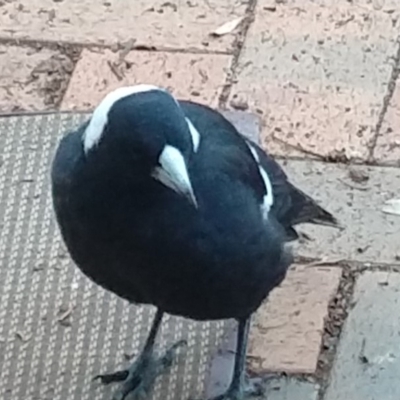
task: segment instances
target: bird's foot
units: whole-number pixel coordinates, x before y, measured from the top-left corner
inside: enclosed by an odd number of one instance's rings
[[[265,381],[261,378],[252,378],[250,379],[246,379],[245,384],[241,386],[231,386],[225,393],[208,400],[245,400],[250,399],[254,397],[262,397],[265,393]]]
[[[186,341],[183,340],[176,343],[159,358],[154,357],[151,353],[144,353],[126,370],[121,370],[114,373],[95,376],[95,379],[99,379],[104,384],[108,384],[116,382],[122,382],[121,387],[116,392],[113,397],[113,400],[125,400],[129,394],[129,399],[141,399],[148,395],[152,388],[157,377],[167,371],[172,365],[179,347],[186,345]]]

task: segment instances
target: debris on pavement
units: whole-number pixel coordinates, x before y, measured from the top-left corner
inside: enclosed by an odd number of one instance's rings
[[[391,199],[386,201],[384,206],[382,209],[383,212],[387,214],[395,215],[400,216],[400,199]]]
[[[23,333],[19,331],[18,330],[15,334],[16,338],[20,340],[21,342],[26,343],[29,341],[32,335],[28,335]]]
[[[57,319],[57,322],[61,325],[67,327],[71,326],[71,324],[70,317],[73,311],[74,307],[74,306],[70,304],[66,307],[64,306],[60,307],[59,311],[60,315]]]
[[[244,19],[244,17],[241,17],[234,19],[226,23],[225,23],[216,29],[211,33],[211,36],[218,37],[231,33],[237,28]]]
[[[369,180],[369,176],[368,175],[364,170],[352,168],[349,168],[348,174],[350,179],[354,182],[359,183],[364,183],[368,181]]]

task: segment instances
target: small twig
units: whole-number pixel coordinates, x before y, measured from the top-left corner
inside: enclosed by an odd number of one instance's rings
[[[273,140],[275,140],[283,145],[303,153],[317,158],[323,161],[325,160],[325,157],[321,155],[310,150],[308,150],[299,145],[297,145],[291,144],[279,138],[277,138],[273,133],[271,136]]]
[[[112,72],[116,77],[119,81],[121,81],[123,80],[123,76],[118,69],[112,62],[108,60],[107,63],[109,67]]]
[[[316,260],[304,265],[305,268],[323,266],[328,266],[337,265],[346,260],[344,259],[336,259],[331,260],[327,258],[322,258],[324,259]]]
[[[359,353],[359,357],[358,357],[361,363],[365,365],[368,364],[369,364],[369,360],[365,354],[366,339],[364,338],[363,338],[360,351]]]
[[[355,19],[354,15],[351,16],[346,19],[336,22],[335,26],[338,28],[339,27],[340,27],[344,26]]]
[[[393,267],[391,266],[389,266],[389,270],[387,271],[386,280],[378,282],[379,285],[382,286],[388,286],[389,284],[389,278],[390,274],[394,272]]]
[[[68,309],[64,312],[61,315],[57,320],[58,322],[62,322],[66,320],[71,314],[75,306],[69,305]]]

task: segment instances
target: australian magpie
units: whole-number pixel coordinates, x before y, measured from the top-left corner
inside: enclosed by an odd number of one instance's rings
[[[200,320],[236,319],[239,324],[234,373],[230,387],[218,400],[240,400],[246,395],[244,377],[247,335],[250,317],[268,295],[284,278],[292,259],[285,243],[298,237],[293,225],[305,222],[337,226],[337,220],[308,196],[291,184],[280,166],[257,145],[244,137],[221,114],[207,106],[188,101],[178,101],[167,91],[151,85],[139,85],[112,90],[99,104],[88,121],[61,139],[52,166],[52,193],[55,212],[62,236],[73,260],[80,269],[96,283],[132,303],[149,304],[158,308],[150,332],[141,354],[128,370],[99,376],[104,383],[124,381],[113,399],[122,400],[129,394],[140,395],[150,389],[157,375],[166,369],[181,341],[160,358],[155,358],[153,347],[164,313]]]

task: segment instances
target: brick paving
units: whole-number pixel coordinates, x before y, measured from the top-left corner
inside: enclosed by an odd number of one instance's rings
[[[396,86],[392,97],[389,103],[379,134],[376,139],[377,141],[373,153],[373,158],[381,164],[385,165],[400,166],[400,136],[398,132],[398,128],[400,125],[400,87]]]
[[[377,399],[394,400],[399,399],[399,385],[397,372],[400,367],[400,348],[398,344],[400,320],[399,314],[394,312],[399,303],[400,275],[384,271],[367,271],[358,278],[354,293],[354,306],[350,312],[338,350],[337,361],[332,372],[332,378],[326,394],[326,400],[357,399],[373,400]]]
[[[191,98],[214,106],[218,105],[219,97],[224,86],[226,75],[229,71],[232,60],[231,56],[218,54],[206,55],[202,54],[138,51],[131,51],[122,56],[110,50],[100,50],[96,51],[84,50],[77,64],[61,106],[62,109],[91,109],[100,101],[105,94],[116,87],[143,82],[149,82],[169,88],[176,96],[184,98]]]
[[[346,230],[340,231],[311,227],[300,229],[310,237],[294,246],[299,257],[297,267],[256,316],[251,334],[249,366],[256,371],[290,374],[292,378],[278,378],[269,387],[270,399],[291,400],[316,399],[319,390],[320,399],[400,399],[400,384],[385,365],[397,366],[397,351],[393,350],[400,331],[399,320],[389,318],[398,312],[396,293],[399,289],[400,254],[398,243],[400,217],[382,213],[384,201],[400,196],[400,169],[382,166],[400,166],[400,86],[396,86],[400,63],[399,42],[400,6],[397,0],[310,0],[307,4],[302,0],[209,0],[133,2],[82,0],[0,0],[0,112],[59,109],[85,110],[92,108],[107,91],[120,85],[149,82],[168,87],[178,96],[229,109],[242,109],[260,116],[263,144],[272,154],[285,158],[284,166],[292,178],[339,217]],[[349,319],[344,322],[343,335],[336,347],[336,340],[342,321],[337,316],[343,295],[352,300]],[[357,282],[355,295],[337,290],[344,268]],[[216,28],[228,21],[244,17],[237,29],[221,37],[210,35]],[[364,328],[367,361],[357,355],[360,343],[358,323]],[[364,287],[370,294],[365,302],[359,293]],[[331,359],[338,348],[338,355],[329,374]],[[380,282],[385,275],[390,277],[388,284]],[[358,279],[359,271],[372,270]],[[375,315],[381,330],[374,329]],[[328,330],[334,320],[335,332]],[[367,347],[379,342],[381,346]]]
[[[335,267],[327,267],[314,268],[295,264],[291,269],[284,283],[271,294],[269,301],[264,304],[254,318],[253,328],[249,343],[249,368],[256,373],[262,373],[267,371],[280,372],[313,374],[316,370],[321,342],[321,333],[323,329],[324,318],[327,312],[327,303],[337,291],[341,274],[340,269]]]

